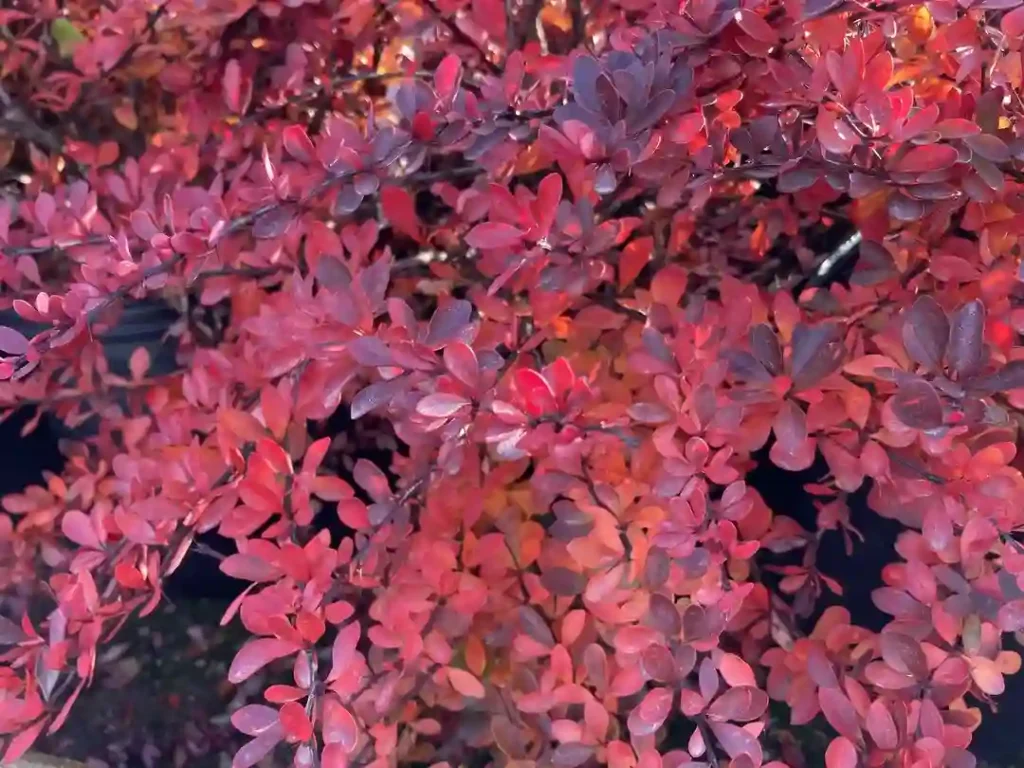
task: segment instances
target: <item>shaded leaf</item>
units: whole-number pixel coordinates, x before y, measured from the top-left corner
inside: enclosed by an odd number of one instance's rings
[[[918,379],[902,385],[892,400],[892,406],[893,412],[902,423],[911,428],[925,430],[931,429],[943,425],[943,410],[942,403],[934,387],[929,382]]]
[[[0,326],[0,351],[10,355],[21,355],[28,351],[29,347],[28,339],[15,329],[5,326]]]
[[[883,659],[889,666],[901,673],[908,674],[920,680],[926,679],[928,675],[928,667],[924,651],[919,643],[912,638],[904,634],[892,631],[885,631],[880,636],[880,647]]]
[[[811,326],[800,324],[794,328],[792,338],[791,375],[795,391],[800,391],[811,388],[840,367],[843,361],[845,351],[838,329],[834,325],[826,324]]]
[[[950,334],[946,354],[948,365],[962,377],[969,376],[978,370],[984,359],[984,348],[983,339],[985,320],[985,308],[981,301],[976,299],[963,305],[953,314],[950,330]]]
[[[943,356],[950,336],[949,322],[944,311],[931,296],[921,296],[905,314],[902,329],[902,337],[905,349],[916,362],[930,370],[937,370],[941,368]]]

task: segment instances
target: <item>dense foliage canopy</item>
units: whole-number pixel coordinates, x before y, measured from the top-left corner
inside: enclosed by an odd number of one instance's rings
[[[0,726],[8,759],[63,725],[116,630],[157,606],[165,579],[214,532],[234,543],[219,567],[245,587],[225,616],[252,633],[229,670],[235,684],[280,659],[291,665],[259,702],[233,712],[232,723],[251,738],[233,765],[248,768],[284,741],[298,766],[469,765],[640,768],[800,764],[766,737],[771,699],[786,706],[774,729],[823,717],[831,731],[827,766],[972,767],[971,732],[1021,658],[1003,645],[1024,627],[1024,481],[1016,457],[1024,395],[1024,292],[1020,272],[1024,227],[1023,5],[1021,0],[16,0],[0,9],[0,298],[21,320],[0,327],[0,404],[99,425],[67,446],[64,472],[2,501],[0,587],[24,597],[25,612],[0,619]],[[857,545],[847,500],[865,486],[872,510],[905,526],[873,601],[892,619],[880,634],[855,625],[817,551],[828,536]],[[103,334],[133,302],[159,298],[182,311],[168,331],[178,367],[162,373],[141,347],[121,372],[104,355]],[[827,469],[807,488],[819,509],[815,531],[768,505],[745,480],[756,460],[807,470],[819,455]],[[851,238],[833,253],[815,246],[835,231]]]

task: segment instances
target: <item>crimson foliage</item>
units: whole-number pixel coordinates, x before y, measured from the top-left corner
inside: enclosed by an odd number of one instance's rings
[[[246,768],[286,741],[298,766],[466,765],[644,768],[782,765],[763,742],[770,698],[788,705],[780,729],[822,716],[833,731],[827,766],[973,767],[968,748],[985,704],[1021,664],[1003,637],[1024,627],[1024,478],[1015,462],[1024,385],[1021,261],[1024,203],[1021,0],[931,0],[925,4],[831,0],[162,0],[17,0],[0,11],[0,274],[3,302],[39,332],[0,328],[2,403],[54,414],[72,426],[98,413],[99,433],[68,445],[64,473],[3,500],[1,586],[31,592],[36,612],[0,621],[0,727],[8,760],[66,721],[105,644],[129,618],[154,610],[166,579],[209,531],[235,542],[220,568],[246,585],[225,616],[252,632],[228,673],[237,684],[278,659],[293,670],[231,719],[250,740],[233,763]],[[874,602],[893,619],[880,634],[853,624],[847,609],[813,610],[822,592],[843,593],[816,558],[825,537],[855,538],[846,500],[867,483],[871,508],[905,526]],[[213,335],[184,319],[172,327],[179,369],[151,375],[145,349],[119,374],[108,366],[101,338],[125,303],[148,297],[231,312]],[[744,479],[764,446],[767,461],[801,471],[822,455],[828,473],[807,488],[818,504],[816,531],[769,507]],[[810,235],[823,226],[846,226],[860,242],[850,283],[825,285]],[[352,437],[397,445],[391,466],[376,466]],[[338,410],[365,426],[348,436],[325,431]],[[348,534],[333,537],[323,521],[336,514]],[[768,554],[802,553],[781,567]]]

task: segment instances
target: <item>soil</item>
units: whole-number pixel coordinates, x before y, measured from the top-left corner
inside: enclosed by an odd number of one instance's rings
[[[247,636],[237,619],[225,628],[218,623],[228,603],[208,600],[166,601],[147,619],[129,621],[114,641],[103,649],[94,684],[81,695],[63,729],[35,746],[41,752],[84,761],[91,768],[163,768],[168,767],[229,768],[233,754],[247,739],[230,725],[229,713],[243,704],[258,701],[267,678],[257,675],[238,688],[227,682],[227,671],[235,652]],[[288,763],[268,761],[265,768],[283,766]]]

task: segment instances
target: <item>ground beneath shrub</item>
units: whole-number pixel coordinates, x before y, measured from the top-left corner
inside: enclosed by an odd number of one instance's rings
[[[227,671],[236,650],[247,636],[237,619],[227,627],[218,627],[227,603],[212,601],[164,601],[152,617],[130,621],[112,643],[103,647],[95,683],[81,695],[63,729],[37,746],[38,751],[84,761],[93,768],[181,768],[229,768],[232,756],[246,738],[232,728],[228,713],[242,704],[257,701],[268,680],[258,675],[238,687],[227,682]],[[276,768],[288,763],[268,760],[262,768]]]

